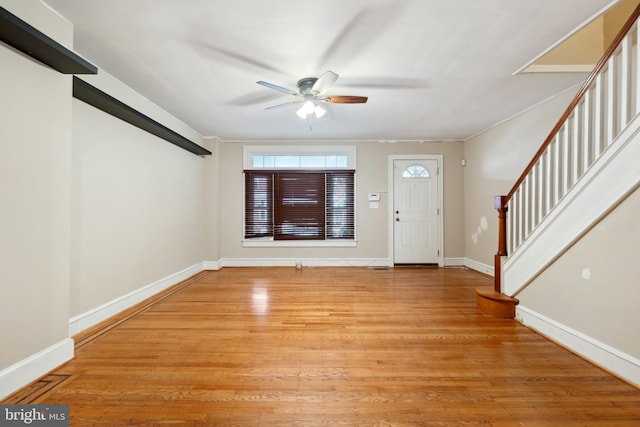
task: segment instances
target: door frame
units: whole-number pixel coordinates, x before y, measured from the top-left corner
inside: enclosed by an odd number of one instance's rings
[[[438,258],[438,267],[444,267],[444,207],[443,203],[444,199],[443,195],[444,183],[444,174],[443,155],[437,154],[403,154],[399,155],[388,155],[388,241],[389,267],[395,266],[394,251],[394,214],[393,210],[394,198],[394,160],[437,160],[438,170],[438,204],[440,211],[438,223],[439,230],[438,231],[440,252]]]

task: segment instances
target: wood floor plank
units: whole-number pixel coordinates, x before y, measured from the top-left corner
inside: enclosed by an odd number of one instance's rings
[[[476,310],[475,287],[490,284],[489,278],[465,269],[405,268],[229,268],[204,274],[113,320],[113,325],[102,325],[80,339],[75,358],[53,373],[68,378],[30,403],[69,403],[72,425],[146,426],[171,424],[201,426],[496,426],[640,426],[640,391],[511,320],[490,317]]]

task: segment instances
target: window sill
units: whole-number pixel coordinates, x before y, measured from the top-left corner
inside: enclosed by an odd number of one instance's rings
[[[242,240],[242,247],[357,247],[357,240],[295,240],[285,241],[281,240],[275,241],[271,239],[252,239],[248,240]]]

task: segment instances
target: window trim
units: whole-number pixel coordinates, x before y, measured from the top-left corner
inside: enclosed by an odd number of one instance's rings
[[[253,167],[253,155],[308,155],[312,154],[323,155],[347,155],[348,159],[348,166],[334,167],[326,167],[310,168],[312,167],[299,168],[299,170],[314,170],[318,169],[322,170],[341,169],[345,169],[356,170],[356,146],[351,145],[343,146],[334,145],[294,146],[262,145],[245,145],[243,148],[243,170],[281,169],[286,170],[296,168],[286,167],[276,168],[278,167],[258,168]]]
[[[284,240],[274,240],[271,238],[254,238],[252,239],[243,239],[242,241],[243,247],[320,247],[357,247],[358,239],[348,240]]]
[[[357,189],[355,184],[356,168],[356,145],[316,145],[312,146],[284,145],[244,145],[243,150],[243,166],[245,171],[278,170],[298,170],[303,171],[328,170],[343,170],[348,169],[354,171],[354,239],[304,240],[275,240],[271,237],[253,238],[248,239],[244,238],[245,222],[245,206],[244,202],[245,182],[243,178],[242,237],[242,247],[358,247],[357,230]],[[347,155],[348,161],[347,167],[326,168],[289,168],[257,168],[253,167],[253,155],[308,155],[310,154],[327,155]]]

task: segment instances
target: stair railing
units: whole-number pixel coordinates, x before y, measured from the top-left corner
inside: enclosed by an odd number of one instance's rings
[[[634,11],[604,54],[525,169],[506,196],[495,196],[494,206],[498,211],[499,226],[498,237],[498,250],[494,260],[495,273],[494,286],[496,292],[501,292],[501,269],[502,257],[513,255],[537,227],[612,143],[619,134],[640,111],[640,51],[638,19],[640,15],[640,4]]]

